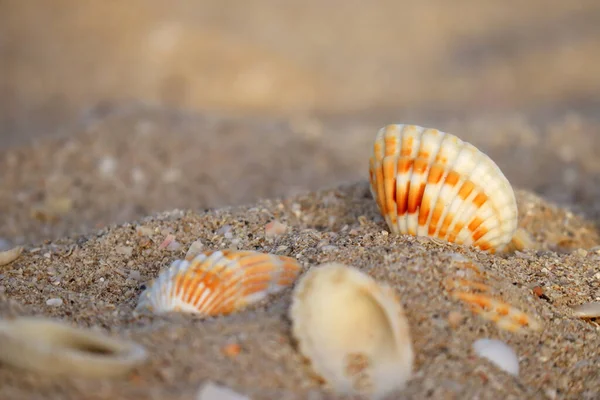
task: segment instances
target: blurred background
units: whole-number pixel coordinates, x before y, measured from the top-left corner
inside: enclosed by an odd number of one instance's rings
[[[450,131],[488,151],[515,184],[546,195],[563,204],[593,200],[579,177],[593,175],[600,167],[596,159],[600,97],[600,1],[547,0],[488,2],[473,0],[396,1],[320,0],[289,1],[167,0],[88,1],[70,0],[0,0],[0,183],[0,214],[8,215],[0,232],[19,241],[57,236],[134,218],[165,209],[214,207],[253,201],[259,197],[282,196],[366,177],[366,165],[375,128],[394,122],[409,122]],[[61,217],[37,212],[54,205]]]
[[[285,114],[316,112],[328,114],[390,110],[465,113],[514,110],[529,111],[574,108],[588,112],[599,106],[600,84],[600,4],[597,0],[579,1],[543,0],[484,2],[475,0],[385,1],[332,0],[278,1],[185,0],[171,1],[145,0],[112,1],[42,0],[3,0],[0,4],[0,99],[0,129],[2,137],[52,132],[96,105],[131,99],[194,110],[215,110],[238,113]]]

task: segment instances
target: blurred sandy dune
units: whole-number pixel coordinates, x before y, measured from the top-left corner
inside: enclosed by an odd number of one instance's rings
[[[64,129],[91,106],[129,99],[173,107],[256,114],[345,113],[375,109],[462,112],[525,110],[544,108],[588,108],[598,104],[600,81],[596,70],[600,59],[600,3],[595,0],[571,2],[542,0],[497,2],[483,2],[472,0],[411,2],[384,0],[369,2],[333,0],[286,1],[262,0],[247,2],[223,1],[174,1],[140,0],[83,2],[75,0],[31,1],[5,0],[0,3],[0,143]]]

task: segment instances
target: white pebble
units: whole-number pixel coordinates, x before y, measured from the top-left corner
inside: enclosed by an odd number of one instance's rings
[[[133,281],[137,281],[141,280],[141,274],[139,271],[135,270],[130,270],[128,279],[135,280]]]
[[[51,298],[53,299],[49,299],[46,301],[46,305],[50,306],[57,307],[61,306],[63,304],[63,300],[60,298]]]
[[[274,220],[265,225],[265,236],[268,238],[276,237],[285,233],[287,229],[287,225],[278,221],[279,220]]]
[[[174,168],[168,168],[163,172],[162,176],[162,180],[166,183],[172,183],[177,181],[181,179],[182,175],[182,174],[181,170]]]
[[[509,346],[503,342],[495,339],[478,339],[473,345],[473,349],[480,357],[485,358],[506,372],[515,376],[518,376],[519,372],[519,365],[518,358],[514,350]]]
[[[117,164],[118,164],[117,160],[111,157],[107,156],[101,159],[98,166],[98,169],[101,174],[106,177],[109,177],[113,175],[117,168]]]
[[[131,171],[131,178],[134,184],[139,185],[145,182],[146,180],[146,175],[142,169],[138,167],[134,167]]]
[[[232,230],[232,226],[227,224],[219,228],[216,233],[218,234],[216,235],[222,235],[226,238],[231,238],[233,235],[231,231]]]
[[[123,255],[129,257],[132,255],[134,249],[130,246],[129,246],[120,245],[115,247],[115,252],[118,254]]]
[[[186,254],[186,259],[191,259],[195,257],[197,255],[203,251],[204,246],[203,242],[199,239],[198,239],[191,244]]]
[[[209,382],[202,385],[197,394],[196,400],[250,400],[250,397],[240,394],[226,387],[218,385],[212,382]]]
[[[172,240],[166,247],[166,249],[169,251],[176,251],[180,249],[181,245],[180,243],[175,240]]]

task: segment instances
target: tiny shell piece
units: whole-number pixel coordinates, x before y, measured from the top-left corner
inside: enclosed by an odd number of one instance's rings
[[[294,292],[289,315],[293,325],[292,332],[300,351],[311,363],[313,370],[335,391],[342,394],[355,394],[366,395],[372,398],[380,398],[393,391],[404,387],[412,372],[414,358],[408,323],[402,306],[392,289],[386,285],[380,284],[357,269],[333,263],[313,268],[301,278]]]
[[[18,258],[22,252],[24,247],[18,246],[11,249],[3,251],[0,252],[0,266],[6,265],[12,262]]]
[[[585,303],[580,305],[573,308],[574,316],[579,318],[586,319],[596,318],[600,317],[600,302],[591,302]]]
[[[493,294],[493,287],[487,283],[486,274],[480,265],[457,253],[449,253],[451,264],[459,267],[455,275],[444,279],[444,286],[451,296],[469,305],[472,311],[485,319],[495,322],[499,328],[512,332],[524,332],[525,328],[537,331],[541,330],[542,326],[534,317],[505,302]]]
[[[147,309],[156,313],[162,313],[174,311],[199,314],[205,316],[225,315],[237,311],[250,304],[255,303],[281,290],[294,282],[301,268],[294,258],[250,251],[222,250],[224,251],[207,251],[199,254],[190,260],[176,260],[142,293],[136,311]]]
[[[515,376],[518,376],[519,372],[519,364],[517,355],[513,349],[502,341],[494,339],[480,339],[473,343],[473,348],[480,357],[487,359],[498,367],[506,372]]]
[[[199,239],[198,239],[191,244],[186,254],[185,259],[185,260],[190,261],[203,251],[204,246],[203,242]]]
[[[371,192],[392,233],[432,237],[459,244],[470,245],[492,252],[503,250],[511,241],[517,229],[518,210],[512,187],[497,165],[485,154],[472,145],[448,133],[412,125],[388,125],[378,132],[375,141],[373,154],[370,160],[370,178]]]
[[[201,386],[196,396],[196,400],[251,400],[250,398],[244,395],[238,393],[224,386],[218,385],[214,383],[209,381]]]

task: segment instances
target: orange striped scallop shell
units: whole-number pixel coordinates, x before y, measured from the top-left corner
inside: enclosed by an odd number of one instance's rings
[[[463,141],[453,135],[436,130],[412,125],[388,125],[378,132],[375,141],[373,154],[370,160],[370,177],[371,191],[390,230],[394,233],[433,237],[460,244],[470,245],[492,252],[501,250],[510,243],[517,229],[517,205],[512,187],[497,165],[485,154],[469,143]]]
[[[293,283],[301,269],[294,258],[250,251],[221,250],[223,251],[207,251],[194,256],[190,259],[174,261],[168,269],[162,272],[149,288],[142,293],[136,311],[147,309],[155,313],[176,312],[185,312],[199,314],[206,316],[225,315],[240,310],[246,306],[259,301]]]

